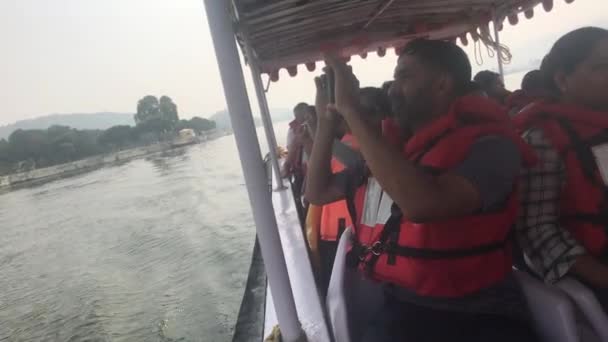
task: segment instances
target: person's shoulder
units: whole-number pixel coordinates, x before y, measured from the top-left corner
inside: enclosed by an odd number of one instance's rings
[[[513,175],[519,172],[522,159],[522,152],[517,143],[508,137],[497,135],[480,136],[472,145],[467,159],[468,163],[480,164],[480,168],[486,171],[493,170],[493,174]]]
[[[551,145],[544,132],[541,128],[534,127],[527,130],[522,134],[522,138],[529,144],[533,146],[540,146],[547,147],[551,146]]]
[[[520,150],[516,142],[509,138],[505,136],[497,135],[488,135],[477,138],[473,144],[471,148],[472,150],[483,151],[487,151],[487,153],[507,153],[511,152],[517,155],[520,155]]]

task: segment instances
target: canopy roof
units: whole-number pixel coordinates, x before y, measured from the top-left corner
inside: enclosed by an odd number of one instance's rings
[[[506,17],[512,25],[517,24],[519,14],[523,12],[526,18],[533,18],[534,7],[541,3],[547,12],[553,8],[553,0],[232,0],[232,10],[238,41],[247,60],[255,60],[263,73],[268,73],[273,81],[278,80],[278,70],[285,67],[293,77],[297,72],[297,66],[305,63],[308,70],[314,70],[316,61],[321,59],[323,51],[338,50],[344,56],[360,55],[365,58],[368,52],[375,51],[382,57],[388,48],[398,48],[415,38],[445,39],[454,40],[459,37],[466,46],[468,33],[475,39],[489,37],[488,22],[496,20],[500,30]],[[248,55],[247,45],[251,48],[252,56]],[[564,0],[569,3],[575,0]]]

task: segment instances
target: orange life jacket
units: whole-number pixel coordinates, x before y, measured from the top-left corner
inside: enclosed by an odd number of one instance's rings
[[[608,143],[608,113],[591,111],[570,105],[554,104],[547,102],[539,102],[528,107],[518,116],[514,120],[518,127],[522,130],[537,128],[542,130],[545,136],[560,154],[565,164],[566,172],[565,182],[560,195],[560,220],[563,226],[571,231],[575,238],[583,244],[590,254],[598,256],[607,251],[608,243],[608,236],[606,230],[608,226],[608,188],[600,173],[597,162],[594,150]]]
[[[337,241],[342,231],[347,227],[353,226],[352,225],[351,217],[348,210],[346,200],[341,200],[323,206],[320,225],[320,236],[323,241]],[[358,151],[358,146],[354,137],[350,134],[345,134],[341,140],[345,144]],[[337,173],[343,171],[345,167],[338,159],[332,157],[331,164],[332,172]]]
[[[517,218],[518,200],[515,188],[500,210],[416,224],[403,215],[387,193],[382,192],[375,180],[371,177],[365,185],[358,187],[354,197],[354,205],[356,209],[356,240],[349,255],[350,265],[356,265],[373,279],[394,284],[424,296],[443,297],[461,297],[502,281],[511,271],[512,266],[510,240],[511,230]],[[421,130],[408,140],[403,152],[404,157],[433,172],[439,173],[450,170],[465,159],[472,145],[480,138],[486,136],[503,136],[513,141],[519,146],[526,161],[533,162],[534,155],[512,126],[507,115],[499,105],[482,97],[466,96],[455,101],[448,114],[443,116]]]

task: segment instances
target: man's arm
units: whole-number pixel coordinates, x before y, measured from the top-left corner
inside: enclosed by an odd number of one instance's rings
[[[288,153],[281,172],[283,178],[289,177],[292,169],[292,167],[296,160],[297,153],[297,149],[301,147],[299,143],[297,142],[297,138],[294,137],[291,141],[291,142],[288,146]]]
[[[317,90],[316,98],[315,102],[317,115],[317,126],[307,170],[307,180],[305,192],[305,197],[311,204],[320,205],[330,203],[345,197],[345,192],[344,187],[340,185],[339,176],[333,174],[331,168],[332,146],[335,138],[336,122],[336,114],[327,111],[327,102],[325,83],[320,78],[316,78],[315,82]]]
[[[473,213],[480,208],[480,196],[475,187],[466,179],[460,176],[447,173],[436,177],[428,174],[402,156],[399,150],[389,144],[370,127],[366,123],[359,108],[356,90],[352,88],[353,81],[349,80],[353,77],[345,64],[334,59],[329,59],[328,63],[334,68],[336,76],[336,108],[345,118],[353,134],[358,140],[362,154],[370,170],[381,186],[401,209],[404,215],[414,222],[421,222],[435,220]]]
[[[305,193],[305,197],[311,204],[320,205],[330,203],[345,197],[345,192],[336,179],[336,175],[333,174],[331,168],[332,146],[334,139],[334,133],[333,124],[322,119],[318,119],[319,124],[313,144],[312,151],[309,161],[307,175],[307,181]]]
[[[353,169],[357,169],[361,170],[365,167],[365,162],[361,154],[349,146],[337,139],[334,139],[332,146],[332,156],[347,168]]]
[[[584,279],[592,285],[601,288],[608,288],[608,267],[602,263],[594,257],[590,255],[586,254],[587,255],[582,255],[577,258],[576,259],[570,271],[571,273],[579,276]]]
[[[405,216],[415,222],[422,222],[470,214],[480,208],[480,200],[478,191],[466,178],[448,173],[437,176],[433,176],[425,172],[415,164],[405,159],[399,151],[373,132],[361,118],[361,114],[356,112],[345,113],[345,117],[353,133],[360,143],[360,148],[370,170],[381,186],[397,204]]]
[[[558,153],[544,136],[542,130],[531,130],[523,137],[536,151],[539,161],[535,166],[522,172],[520,191],[522,209],[516,226],[521,247],[533,269],[541,275],[547,283],[553,283],[569,273],[579,276],[598,287],[608,287],[608,267],[602,264],[595,258],[587,254],[585,248],[559,223],[559,211],[562,182],[566,172],[563,161]]]

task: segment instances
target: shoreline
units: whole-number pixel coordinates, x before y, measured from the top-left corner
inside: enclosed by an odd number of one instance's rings
[[[174,146],[173,141],[169,142],[160,142],[152,145],[142,146],[109,153],[102,154],[62,164],[21,172],[0,176],[0,193],[1,193],[25,187],[38,185],[60,179],[69,177],[88,172],[107,166],[124,163],[132,160],[150,156],[185,147],[217,139],[225,135],[225,132],[214,132],[207,135],[201,136],[199,141],[194,142],[180,146]]]

